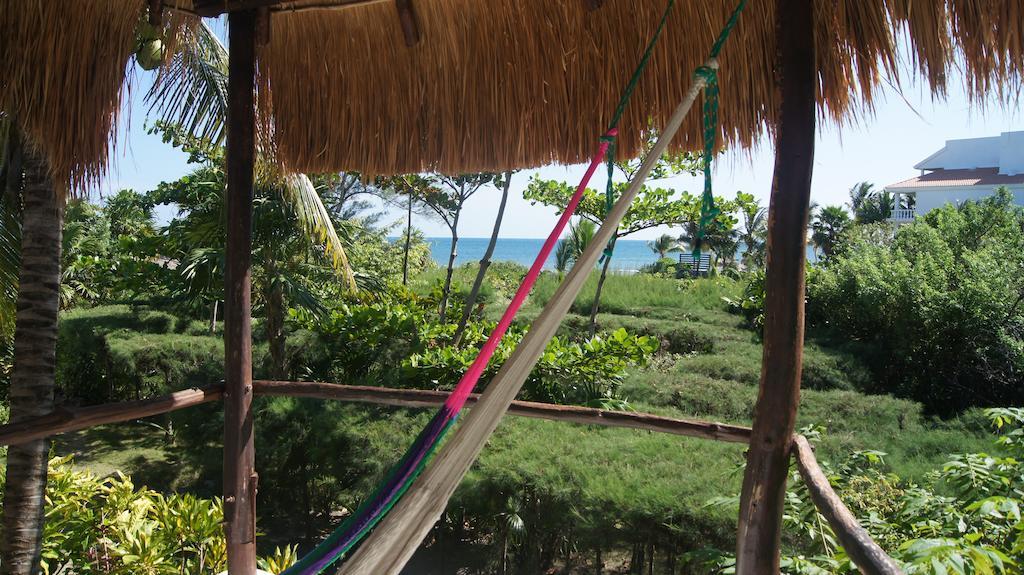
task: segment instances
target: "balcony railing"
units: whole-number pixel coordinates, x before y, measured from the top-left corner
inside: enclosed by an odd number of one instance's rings
[[[912,209],[896,209],[892,211],[889,221],[898,223],[911,222],[914,220],[916,213],[916,209],[910,208]]]

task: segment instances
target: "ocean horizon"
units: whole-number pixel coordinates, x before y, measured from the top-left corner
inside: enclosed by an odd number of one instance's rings
[[[658,258],[657,254],[650,250],[646,240],[627,240],[619,239],[616,244],[610,269],[623,272],[637,272],[642,266],[655,262]],[[529,267],[534,262],[544,242],[543,238],[499,238],[496,243],[492,261],[510,261]],[[457,247],[456,265],[479,261],[486,250],[490,238],[460,238]],[[430,237],[425,239],[430,244],[432,257],[441,267],[447,265],[451,243],[449,237]],[[554,252],[545,262],[544,269],[554,269],[555,263]]]
[[[610,269],[617,272],[634,273],[640,270],[643,266],[656,262],[659,256],[648,247],[648,240],[619,239],[616,244]],[[529,267],[534,261],[544,242],[544,238],[498,238],[491,261],[510,261]],[[459,238],[455,262],[457,266],[467,263],[479,261],[485,252],[490,238],[486,237]],[[432,258],[438,265],[445,266],[449,257],[450,237],[429,237],[425,239],[430,246]],[[555,260],[553,252],[545,262],[544,269],[554,269]],[[808,246],[808,261],[815,261],[813,250]],[[678,258],[678,253],[670,253],[667,257]],[[390,241],[400,241],[401,237],[391,237]]]

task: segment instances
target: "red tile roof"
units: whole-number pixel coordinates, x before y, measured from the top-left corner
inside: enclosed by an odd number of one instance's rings
[[[1024,174],[1010,175],[1003,175],[998,173],[998,168],[979,168],[977,169],[960,169],[936,170],[914,178],[909,179],[887,186],[886,189],[898,189],[932,187],[996,186],[1001,185],[1024,184]]]

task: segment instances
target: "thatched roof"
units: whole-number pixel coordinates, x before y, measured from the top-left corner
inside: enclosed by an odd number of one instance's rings
[[[592,153],[628,77],[655,28],[666,0],[413,0],[420,42],[408,47],[394,1],[298,0],[274,7],[268,45],[260,47],[261,123],[286,168],[309,172],[352,170],[381,174],[433,170],[455,172],[582,162]],[[897,46],[905,36],[915,69],[941,97],[954,67],[961,67],[971,95],[1018,88],[1024,61],[1024,0],[825,0],[815,3],[819,77],[819,102],[824,117],[843,122],[869,106],[878,87],[884,80],[898,83]],[[8,44],[0,43],[0,83],[13,69],[16,77],[37,64],[47,66],[29,85],[59,86],[59,96],[48,96],[35,132],[57,137],[53,153],[63,161],[99,162],[104,158],[96,143],[108,134],[117,93],[114,78],[122,72],[130,37],[125,7],[141,10],[140,0],[77,0],[73,3],[0,0],[0,23]],[[619,149],[623,155],[634,154],[649,120],[657,130],[685,91],[693,69],[702,62],[736,0],[679,0],[648,68],[622,122]],[[776,41],[772,0],[751,0],[721,56],[721,118],[725,146],[748,146],[775,122],[777,103],[772,67]],[[20,37],[7,34],[9,23],[28,20],[10,11],[39,3],[65,6],[62,18],[40,18],[42,38],[26,50]],[[700,148],[699,115],[692,114],[675,144],[680,148]],[[72,17],[73,33],[54,47],[53,36]],[[103,90],[85,91],[84,76],[101,78]],[[340,9],[291,11],[309,5],[347,4]],[[194,9],[193,0],[165,0],[166,4]],[[212,4],[229,5],[237,0],[214,0]],[[783,30],[787,33],[808,34],[808,30]],[[3,52],[13,43],[18,54]],[[67,125],[80,126],[71,137]]]
[[[51,0],[0,0],[0,111],[15,118],[28,139],[41,148],[47,157],[57,183],[78,190],[95,181],[106,168],[110,142],[116,131],[118,114],[134,44],[134,33],[146,0],[75,0],[71,2]]]

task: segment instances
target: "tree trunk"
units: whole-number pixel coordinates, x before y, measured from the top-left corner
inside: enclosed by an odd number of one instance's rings
[[[602,550],[599,546],[596,550],[595,559],[595,571],[596,575],[602,575],[603,571],[603,563]]]
[[[778,123],[775,132],[776,158],[769,210],[762,370],[741,494],[737,538],[736,575],[758,575],[779,573],[781,533],[790,456],[789,451],[799,403],[804,327],[805,268],[806,238],[814,155],[816,108],[815,48],[813,35],[780,32],[776,76],[781,98]],[[776,0],[776,27],[778,31],[810,29],[813,24],[814,3],[810,0]]]
[[[463,335],[491,261],[498,237],[506,206],[510,187],[511,172],[506,172],[500,204],[488,246],[480,261],[479,268],[474,283],[465,303],[462,315],[454,337],[454,346],[460,345]]]
[[[412,224],[411,224],[413,208],[413,196],[410,191],[407,208],[407,227],[403,255],[403,271],[402,282],[403,286],[408,285],[408,272],[409,266],[408,262],[411,243]]]
[[[610,265],[611,257],[605,257],[601,272],[594,297],[590,314],[589,327],[589,333],[590,337],[595,337],[597,329],[597,316],[599,309],[599,304],[604,282],[605,282]]]
[[[25,418],[43,415],[53,410],[60,275],[62,219],[63,210],[41,152],[25,146],[24,166],[21,262],[17,299],[13,365],[10,387],[10,422],[16,422]],[[7,575],[34,575],[39,573],[49,439],[40,439],[9,447],[3,510],[3,536],[0,540],[0,573]]]
[[[217,319],[218,309],[218,305],[219,301],[215,300],[212,306],[212,310],[211,319],[209,327],[209,333],[211,336],[215,334]]]
[[[227,15],[230,41],[226,149],[226,165],[227,187],[225,201],[228,226],[226,243],[224,335],[225,355],[225,380],[223,454],[224,526],[229,575],[254,575],[256,571],[256,496],[258,477],[255,470],[254,425],[252,408],[251,272],[253,185],[255,157],[255,95],[256,11],[234,11]]]
[[[456,215],[451,231],[452,238],[445,282],[443,288],[441,301],[439,305],[439,316],[441,324],[445,322],[448,303],[450,294],[454,265],[457,255],[458,231],[457,233],[458,219]]]
[[[271,362],[271,378],[282,381],[287,379],[287,372],[285,363],[286,345],[286,339],[284,331],[284,291],[280,281],[276,279],[276,267],[272,260],[267,262],[270,284],[267,289],[266,304],[266,326]]]

